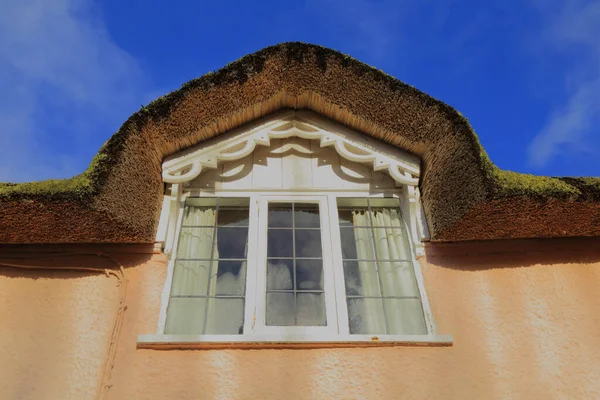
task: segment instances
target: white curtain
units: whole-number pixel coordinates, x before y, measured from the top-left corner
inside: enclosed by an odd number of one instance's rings
[[[391,260],[378,262],[379,276],[374,262],[358,261],[362,292],[363,296],[397,296],[416,297],[412,299],[383,299],[372,298],[363,300],[361,313],[362,327],[361,331],[368,333],[386,333],[386,320],[387,318],[388,334],[421,334],[426,333],[425,323],[413,266],[407,233],[403,228],[401,213],[395,209],[378,209],[370,212],[358,211],[353,212],[353,226],[369,226],[369,213],[373,229],[361,228],[354,228],[357,253],[358,259],[375,260],[375,251],[377,260]],[[373,238],[375,243],[375,248],[373,251]],[[385,304],[385,316],[382,300]]]
[[[186,206],[185,211],[183,225],[204,226],[203,228],[181,228],[172,281],[171,296],[184,295],[190,295],[215,296],[217,279],[216,262],[210,275],[210,267],[211,249],[213,260],[218,258],[217,241],[213,240],[216,210],[212,208]],[[207,298],[171,297],[168,308],[165,332],[179,334],[201,334],[203,328]],[[208,313],[209,321],[214,321],[214,301],[210,303]],[[186,259],[203,259],[207,261],[183,261]]]

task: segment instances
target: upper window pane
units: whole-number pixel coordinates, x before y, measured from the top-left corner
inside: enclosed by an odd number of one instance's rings
[[[320,228],[320,221],[319,208],[318,204],[314,204],[294,203],[294,224],[295,228]]]
[[[291,203],[274,203],[269,204],[268,211],[268,227],[274,227],[293,228],[293,208]]]

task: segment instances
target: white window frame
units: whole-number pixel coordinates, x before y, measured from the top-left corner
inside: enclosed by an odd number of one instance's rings
[[[166,280],[161,299],[161,307],[157,335],[139,335],[138,347],[156,348],[169,347],[208,347],[226,345],[246,347],[253,342],[258,346],[268,344],[286,347],[299,345],[324,346],[343,344],[415,344],[452,345],[452,338],[448,335],[438,335],[425,289],[421,270],[414,247],[410,241],[412,261],[428,333],[421,335],[350,335],[337,206],[337,199],[345,197],[377,198],[390,197],[397,198],[402,206],[403,200],[401,191],[373,194],[366,191],[315,191],[308,193],[301,191],[221,191],[205,192],[198,189],[190,189],[182,193],[174,247],[177,248],[186,199],[190,197],[246,197],[250,200],[246,285],[244,319],[244,333],[233,335],[176,335],[164,333],[173,273],[176,258],[174,251],[169,261]],[[328,323],[326,327],[278,326],[268,326],[264,323],[266,296],[266,239],[260,242],[259,238],[266,234],[266,217],[267,203],[272,201],[283,202],[318,202],[321,220],[326,305]],[[409,235],[407,223],[403,217],[403,221]]]
[[[138,347],[154,348],[232,346],[248,347],[254,345],[311,346],[348,344],[353,345],[401,344],[452,345],[452,336],[438,335],[425,289],[420,264],[416,258],[424,255],[423,241],[428,239],[428,231],[421,204],[418,183],[420,164],[419,158],[400,149],[390,147],[308,111],[287,111],[275,114],[224,135],[217,140],[199,144],[166,159],[163,165],[163,179],[168,184],[158,228],[156,241],[170,257],[156,334],[138,335]],[[176,254],[186,199],[190,197],[246,197],[250,199],[250,217],[244,321],[244,335],[173,335],[164,333]],[[401,211],[410,240],[412,260],[428,332],[423,335],[350,335],[337,208],[337,197],[391,197],[399,198]],[[331,306],[327,306],[328,329],[314,329],[294,327],[267,327],[262,323],[265,310],[257,311],[259,298],[267,277],[259,282],[258,265],[266,248],[266,239],[261,247],[258,238],[262,228],[264,233],[266,217],[259,218],[259,212],[269,198],[296,202],[300,199],[317,199],[321,202],[322,238],[331,242],[330,262],[333,278],[333,290],[326,291],[326,297],[334,296],[337,319],[329,319]],[[374,171],[386,171],[396,182],[398,188],[376,193],[365,190],[347,190],[339,188],[315,191],[311,188],[271,189],[254,187],[251,191],[195,188],[189,185],[206,168],[217,168],[218,162],[237,160],[248,155],[258,146],[269,146],[271,139],[297,137],[319,141],[321,147],[331,147],[343,158],[352,162],[371,165]],[[249,272],[252,267],[257,273]],[[334,331],[332,322],[336,322]]]

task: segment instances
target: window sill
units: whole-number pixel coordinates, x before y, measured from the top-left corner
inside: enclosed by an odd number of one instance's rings
[[[139,335],[137,339],[137,349],[146,349],[168,350],[173,349],[231,349],[298,348],[333,348],[366,347],[417,346],[445,347],[454,345],[452,335],[351,335],[332,338],[331,336],[321,337],[302,335],[291,335],[287,336],[279,335],[196,335],[147,334],[149,335]]]

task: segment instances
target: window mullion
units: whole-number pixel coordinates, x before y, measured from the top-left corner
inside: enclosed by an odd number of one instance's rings
[[[247,261],[246,274],[245,306],[244,315],[244,335],[256,333],[257,303],[257,298],[260,294],[258,287],[258,281],[259,243],[259,238],[264,236],[260,234],[259,229],[259,196],[253,193],[250,197],[249,223]]]

